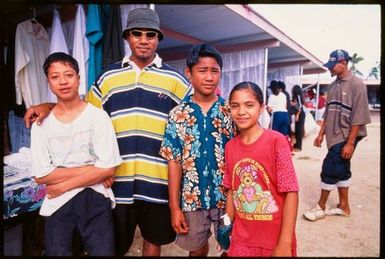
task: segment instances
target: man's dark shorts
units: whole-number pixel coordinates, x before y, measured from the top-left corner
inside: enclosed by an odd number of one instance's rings
[[[171,225],[171,219],[168,204],[157,204],[139,200],[135,200],[133,204],[117,204],[115,208],[112,212],[115,226],[115,239],[116,255],[120,256],[126,254],[133,242],[135,234],[136,226],[139,226],[142,237],[147,241],[158,246],[168,244],[175,241],[176,235]]]
[[[341,152],[346,142],[342,142],[332,146],[329,150],[323,162],[321,174],[321,188],[327,190],[333,190],[334,186],[341,187],[348,187],[351,183],[350,179],[352,174],[350,168],[351,162],[350,164],[350,159],[345,159],[341,156]],[[357,138],[355,142],[354,149],[356,147],[361,138]]]

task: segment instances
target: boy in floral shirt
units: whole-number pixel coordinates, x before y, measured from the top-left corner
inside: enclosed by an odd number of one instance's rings
[[[208,44],[200,44],[193,47],[188,54],[185,73],[189,79],[194,90],[193,94],[185,97],[183,101],[170,112],[160,153],[168,161],[168,175],[169,203],[172,225],[177,234],[176,244],[189,252],[189,256],[207,256],[209,248],[207,239],[211,236],[210,227],[213,222],[216,234],[221,214],[222,216],[225,205],[225,194],[222,182],[225,170],[224,163],[224,146],[233,135],[233,128],[230,117],[227,101],[220,96],[216,95],[215,91],[218,86],[221,74],[222,64],[221,54],[212,46]]]

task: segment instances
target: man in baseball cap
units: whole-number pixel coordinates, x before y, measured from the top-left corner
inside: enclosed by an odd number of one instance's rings
[[[314,146],[321,147],[325,135],[328,152],[323,162],[320,176],[320,180],[321,193],[318,201],[313,208],[304,213],[304,218],[310,221],[315,221],[322,219],[326,216],[338,215],[348,217],[351,212],[349,201],[349,188],[352,174],[350,166],[352,157],[359,141],[367,135],[366,124],[371,122],[368,104],[367,89],[361,78],[356,77],[349,69],[347,65],[349,60],[351,59],[347,51],[338,49],[332,52],[328,62],[323,65],[329,69],[331,76],[336,76],[336,80],[333,81],[328,88],[327,103],[323,117],[323,121],[318,135],[314,141]],[[327,209],[327,202],[330,192],[336,188],[338,189],[339,203]]]
[[[333,68],[336,64],[342,61],[346,61],[347,62],[352,58],[348,55],[350,54],[346,51],[341,49],[334,50],[336,51],[331,52],[328,62],[323,65],[324,66],[329,69]]]

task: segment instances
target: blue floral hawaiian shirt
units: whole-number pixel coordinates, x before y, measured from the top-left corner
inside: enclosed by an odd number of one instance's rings
[[[224,148],[226,143],[233,136],[234,128],[230,116],[229,107],[227,101],[219,96],[217,100],[208,111],[207,114],[203,114],[201,107],[192,101],[192,95],[189,95],[177,106],[170,112],[160,152],[161,156],[168,160],[173,160],[181,162],[183,175],[182,179],[181,202],[181,207],[182,211],[187,212],[194,211],[198,209],[225,208],[225,190],[222,183],[225,170],[224,155]]]

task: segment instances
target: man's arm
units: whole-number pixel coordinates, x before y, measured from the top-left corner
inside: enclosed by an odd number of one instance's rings
[[[65,181],[56,184],[48,185],[47,190],[48,198],[53,198],[57,197],[66,192],[76,188],[83,187],[87,187],[99,183],[105,179],[115,175],[115,167],[109,168],[101,168],[90,166],[80,175],[71,178]]]
[[[319,147],[321,147],[322,142],[323,142],[325,131],[325,121],[323,121],[325,120],[321,121],[321,125],[320,125],[321,127],[319,133],[317,137],[314,141],[314,146]]]
[[[273,256],[292,256],[292,250],[291,252],[293,236],[295,229],[298,207],[298,192],[287,192],[286,195],[283,207],[282,218],[282,222],[281,229],[277,245],[273,252]]]
[[[38,125],[48,116],[52,109],[56,104],[54,103],[44,103],[28,108],[24,116],[24,121],[27,128],[30,128],[33,122],[37,121],[36,122]]]
[[[188,226],[186,220],[182,211],[180,207],[180,197],[181,187],[180,185],[182,177],[182,168],[179,162],[171,159],[168,163],[168,182],[169,200],[169,204],[171,215],[171,220],[172,226],[176,233],[181,234],[188,232]]]
[[[341,154],[341,156],[345,159],[350,159],[352,156],[354,152],[355,146],[355,141],[358,135],[359,130],[361,126],[362,125],[352,125],[350,129],[349,135],[347,140],[346,143],[342,149]]]

